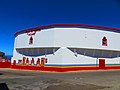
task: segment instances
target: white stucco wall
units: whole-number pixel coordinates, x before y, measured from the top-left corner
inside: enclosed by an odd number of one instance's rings
[[[91,29],[79,28],[56,28],[55,31],[55,35],[54,40],[55,38],[54,42],[55,41],[54,45],[57,46],[70,47],[83,48],[87,48],[100,49],[111,50],[115,50],[120,51],[120,45],[119,47],[120,41],[119,43],[120,38],[118,37],[120,37],[120,33],[113,32],[100,30]],[[108,40],[108,46],[102,46],[102,38],[105,36]]]
[[[29,45],[29,40],[30,36],[27,35],[27,33],[22,34],[18,35],[15,39],[15,43],[13,55],[12,61],[13,63],[13,60],[17,60],[22,59],[23,56],[27,57],[31,59],[32,58],[31,56],[27,56],[19,54],[16,50],[16,48],[38,48],[55,47],[62,47],[56,51],[54,55],[52,54],[47,55],[46,57],[48,58],[48,63],[46,63],[46,65],[53,64],[89,64],[96,64],[96,62],[97,58],[90,57],[88,56],[80,55],[80,54],[76,57],[73,52],[68,49],[67,48],[67,47],[72,48],[81,48],[96,49],[107,50],[111,50],[120,51],[120,37],[120,33],[113,32],[100,30],[93,29],[77,28],[52,28],[50,29],[46,29],[36,33],[34,37],[33,35],[33,41],[34,41],[32,45]],[[106,64],[120,64],[119,57],[115,58],[112,58],[106,59]],[[108,46],[102,46],[102,38],[105,36],[107,38],[108,42]],[[38,57],[39,58],[46,56],[44,55],[42,56],[33,57],[35,58],[36,61]]]
[[[29,40],[30,36],[27,35],[27,33],[22,34],[18,35],[15,39],[16,45],[15,43],[15,48],[25,48],[48,47],[68,47],[85,48],[102,49],[111,50],[115,50],[120,51],[120,46],[119,48],[120,42],[119,43],[120,39],[120,33],[113,32],[100,30],[93,29],[77,28],[50,28],[52,29],[41,30],[41,31],[36,33],[34,37],[33,35],[34,41],[33,39],[34,43],[33,45],[29,45]],[[108,40],[108,46],[102,46],[102,38],[105,36]]]

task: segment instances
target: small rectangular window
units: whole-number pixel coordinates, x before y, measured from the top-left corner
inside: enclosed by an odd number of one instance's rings
[[[102,46],[107,46],[107,38],[104,36],[102,40]]]

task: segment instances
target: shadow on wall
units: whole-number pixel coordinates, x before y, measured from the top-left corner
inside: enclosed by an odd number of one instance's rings
[[[23,55],[30,56],[40,56],[44,55],[53,54],[60,48],[58,47],[54,48],[56,47],[52,47],[50,48],[17,48],[16,51],[21,54]]]
[[[77,48],[67,48],[70,50],[74,53],[86,56],[97,58],[113,58],[120,57],[120,52],[118,51],[107,50],[93,49]]]

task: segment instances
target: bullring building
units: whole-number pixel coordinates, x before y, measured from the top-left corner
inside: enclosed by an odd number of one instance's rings
[[[22,64],[30,66],[40,67],[42,66],[48,70],[52,71],[57,71],[61,70],[66,71],[83,70],[98,69],[105,69],[103,68],[112,69],[120,69],[120,31],[119,29],[106,27],[100,26],[96,26],[81,24],[51,24],[53,25],[41,26],[24,30],[15,33],[15,37],[14,50],[12,59],[12,63],[16,62],[16,66],[22,66]]]

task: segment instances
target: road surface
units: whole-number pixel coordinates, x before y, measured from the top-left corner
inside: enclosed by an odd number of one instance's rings
[[[6,83],[9,89],[12,90],[120,90],[120,70],[116,70],[102,71],[81,71],[77,72],[63,73],[49,72],[31,71],[16,70],[8,69],[0,69],[0,83]]]

